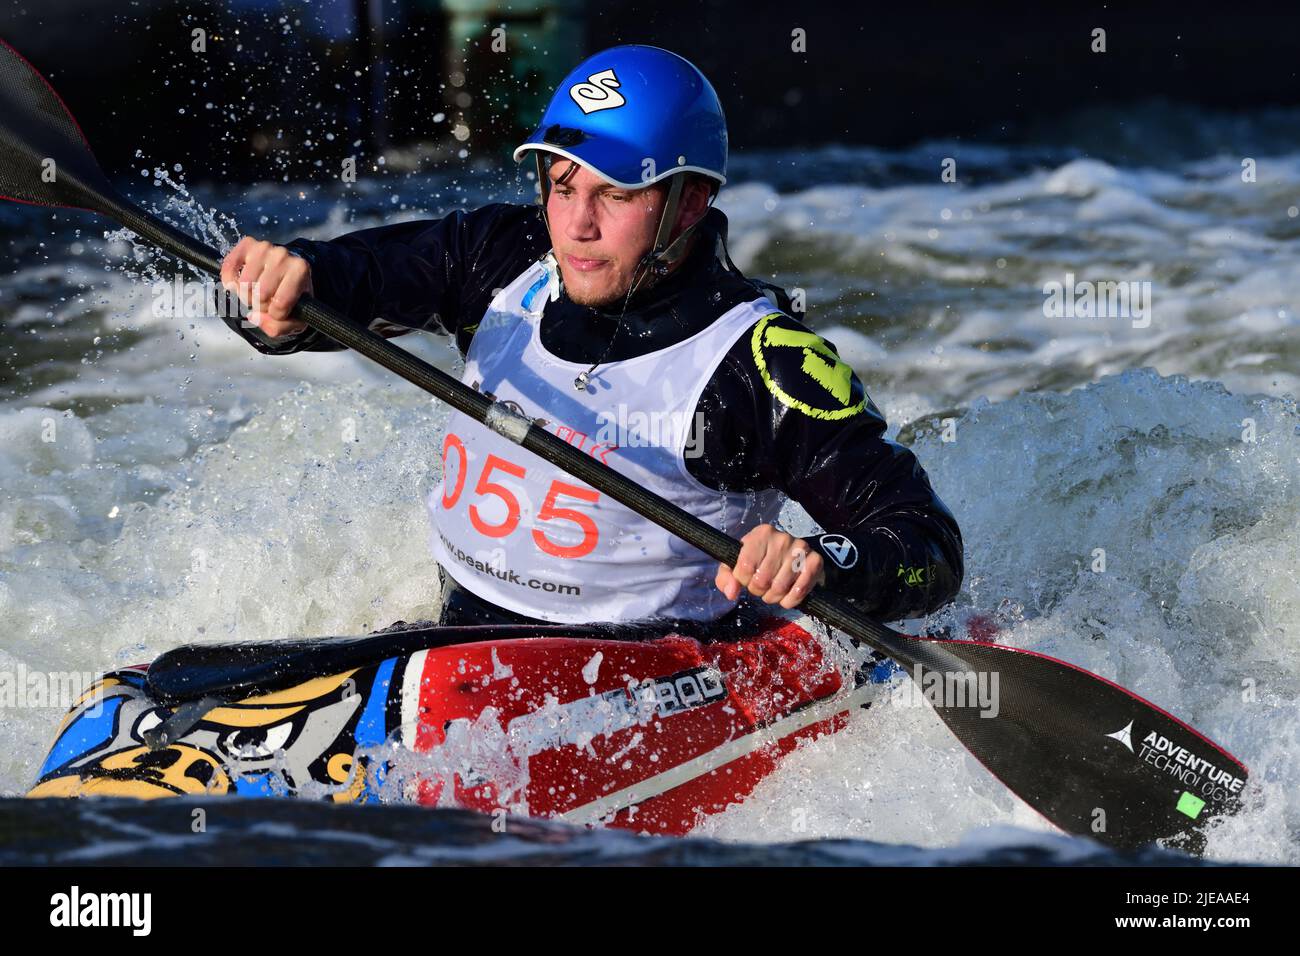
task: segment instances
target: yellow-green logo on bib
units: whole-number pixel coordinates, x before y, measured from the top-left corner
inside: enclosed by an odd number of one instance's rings
[[[771,324],[773,319],[782,318],[782,313],[771,313],[763,318],[754,329],[751,340],[753,355],[758,369],[769,391],[784,404],[817,419],[836,420],[850,417],[864,410],[867,400],[865,393],[858,403],[848,405],[853,397],[853,370],[847,363],[843,362],[820,336],[810,332]],[[767,357],[775,349],[799,349],[803,352],[802,370],[812,387],[790,382],[778,383],[769,369]],[[791,394],[789,389],[797,389],[804,398]]]

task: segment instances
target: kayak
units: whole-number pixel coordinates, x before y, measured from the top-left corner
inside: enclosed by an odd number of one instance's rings
[[[343,803],[408,802],[605,825],[658,834],[684,835],[706,817],[744,800],[800,742],[841,730],[852,712],[877,700],[899,668],[879,655],[853,655],[803,618],[766,618],[743,638],[710,641],[670,632],[639,641],[568,626],[413,628],[398,635],[407,649],[362,664],[328,667],[333,657],[305,641],[240,645],[256,655],[251,688],[234,695],[193,688],[178,694],[161,692],[164,659],[103,674],[66,715],[29,797],[105,796],[146,798],[205,795],[308,798]],[[211,677],[210,656],[199,645],[185,670],[188,681]],[[279,643],[322,658],[302,680],[291,650],[277,651]],[[371,637],[318,639],[337,643],[354,657]]]

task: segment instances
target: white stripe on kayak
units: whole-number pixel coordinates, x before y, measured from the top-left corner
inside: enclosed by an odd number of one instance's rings
[[[708,752],[631,786],[559,815],[557,819],[580,825],[594,824],[620,810],[662,794],[775,741],[844,711],[854,709],[878,696],[889,684],[885,683],[866,683],[843,697],[833,697],[807,707],[749,734],[731,740]]]
[[[423,679],[428,649],[411,654],[405,665],[402,682],[400,715],[401,725],[401,739],[409,749],[414,750],[420,719],[421,698],[423,687]],[[418,776],[405,781],[403,787],[403,796],[406,801],[413,803],[417,802],[420,787]]]
[[[422,650],[411,655],[404,667],[401,697],[401,738],[409,748],[414,749],[419,721],[422,685],[422,681],[428,650]]]

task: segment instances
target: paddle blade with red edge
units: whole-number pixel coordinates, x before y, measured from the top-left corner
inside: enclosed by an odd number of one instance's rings
[[[0,198],[25,203],[104,211],[100,197],[114,193],[100,169],[76,121],[57,94],[35,68],[13,48],[0,39]]]

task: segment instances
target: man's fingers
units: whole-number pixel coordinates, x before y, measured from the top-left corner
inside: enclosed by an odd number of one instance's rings
[[[751,593],[759,597],[767,592],[780,572],[782,563],[786,560],[786,553],[791,539],[784,533],[766,535],[766,548],[765,553],[756,571],[747,585]]]
[[[255,242],[251,237],[245,236],[233,247],[223,260],[220,276],[223,287],[229,291],[234,292],[241,269],[242,270],[249,245]]]
[[[743,586],[748,586],[758,566],[759,562],[766,553],[765,542],[759,538],[751,538],[747,537],[742,539],[742,546],[733,573],[736,580]]]
[[[763,596],[764,602],[770,604],[781,602],[785,599],[796,582],[802,579],[804,564],[804,552],[800,550],[788,550],[779,565],[770,587]]]
[[[250,259],[245,261],[238,275],[234,291],[245,305],[254,311],[263,311],[258,285],[261,275],[261,261]]]
[[[729,568],[724,564],[720,564],[719,569],[715,577],[715,584],[729,600],[736,600],[739,596],[741,585],[736,579]]]
[[[286,251],[283,267],[283,276],[274,298],[284,310],[287,317],[300,298],[305,294],[314,293],[310,266],[305,260]]]
[[[266,311],[263,296],[265,291],[262,286],[265,271],[268,264],[268,257],[275,248],[271,243],[263,241],[255,241],[250,244],[245,253],[243,265],[237,278],[241,300],[248,296],[244,303],[260,313]]]
[[[802,539],[797,539],[768,525],[759,525],[741,540],[741,549],[734,570],[720,564],[714,583],[731,601],[738,598],[743,587],[769,604],[778,604],[787,609],[797,606],[815,586],[825,581],[824,559]]]
[[[271,319],[277,321],[287,321],[294,307],[304,290],[301,275],[292,273],[280,276],[276,284],[274,292],[266,308],[266,312]],[[269,282],[264,279],[264,284],[269,286]]]
[[[794,553],[803,556],[792,562],[792,568],[796,563],[801,567],[798,576],[780,602],[783,608],[790,609],[800,604],[814,586],[824,582],[824,569],[822,556],[809,548],[801,540],[799,550]]]

